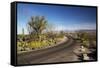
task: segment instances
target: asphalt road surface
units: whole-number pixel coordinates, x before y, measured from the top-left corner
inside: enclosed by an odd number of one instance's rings
[[[17,55],[17,63],[20,64],[34,64],[47,63],[51,63],[62,62],[66,62],[79,61],[77,56],[74,54],[73,50],[74,50],[78,48],[80,44],[74,41],[73,39],[69,38],[69,40],[63,43],[58,45],[51,48],[49,48],[41,50],[28,52],[20,54]]]

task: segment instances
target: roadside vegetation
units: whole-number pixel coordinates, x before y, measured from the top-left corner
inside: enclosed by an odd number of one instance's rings
[[[76,55],[80,58],[79,59],[83,61],[88,60],[95,60],[97,56],[96,49],[97,45],[96,47],[96,33],[94,31],[93,33],[91,32],[92,33],[86,32],[78,32],[77,34],[77,38],[74,39],[81,44],[80,47],[80,54]]]
[[[25,28],[28,29],[29,34],[26,35],[24,32],[25,29],[22,29],[22,34],[19,34],[17,40],[17,49],[18,51],[17,50],[18,54],[20,52],[26,51],[35,50],[48,47],[51,46],[52,46],[61,41],[64,37],[64,32],[63,31],[57,32],[55,32],[51,30],[52,29],[52,25],[49,25],[48,22],[44,16],[35,16],[31,17],[29,22],[27,23],[28,27],[29,28]],[[51,27],[51,29],[49,28]]]

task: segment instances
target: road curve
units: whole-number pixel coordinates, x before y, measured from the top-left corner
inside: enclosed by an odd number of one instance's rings
[[[60,62],[73,61],[77,61],[73,59],[73,57],[78,58],[76,57],[75,56],[72,52],[73,48],[74,48],[78,45],[77,44],[74,40],[69,37],[69,40],[63,43],[58,45],[59,46],[54,46],[54,47],[41,50],[28,52],[20,54],[17,55],[17,62],[19,65],[22,64],[32,64],[45,63]]]

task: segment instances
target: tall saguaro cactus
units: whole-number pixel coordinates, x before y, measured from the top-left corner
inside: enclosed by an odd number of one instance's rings
[[[25,40],[24,28],[22,28],[22,41],[26,41]]]

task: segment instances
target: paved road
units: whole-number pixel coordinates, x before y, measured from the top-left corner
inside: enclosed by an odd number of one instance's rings
[[[17,60],[18,64],[31,64],[46,63],[50,63],[54,62],[52,63],[59,62],[65,62],[78,61],[77,56],[73,53],[73,49],[74,50],[79,47],[79,43],[75,42],[73,39],[69,38],[69,40],[64,43],[61,44],[57,46],[51,48],[45,49],[41,51],[42,50],[36,51],[34,51],[21,54],[18,54],[18,60],[17,58],[18,62]]]

